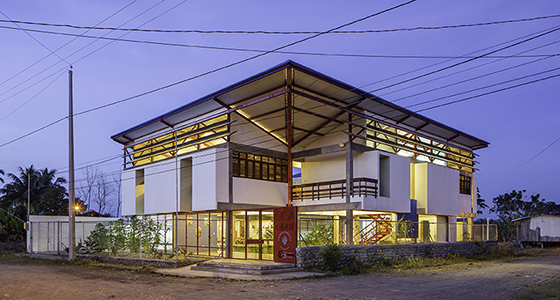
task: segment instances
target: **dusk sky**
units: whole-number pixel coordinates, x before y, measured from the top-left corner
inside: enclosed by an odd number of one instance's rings
[[[556,0],[475,0],[469,1],[419,0],[340,29],[353,32],[324,34],[281,50],[288,53],[271,53],[222,69],[218,69],[262,53],[303,39],[337,27],[407,2],[403,1],[204,1],[197,0],[79,1],[62,0],[40,1],[5,1],[0,7],[0,167],[7,173],[17,173],[18,166],[57,169],[60,175],[68,179],[68,125],[65,119],[31,135],[13,141],[68,115],[68,69],[73,66],[74,80],[75,159],[77,168],[95,163],[111,176],[122,170],[122,148],[110,136],[283,62],[291,60],[472,135],[490,143],[488,148],[477,151],[479,163],[475,174],[482,196],[489,202],[499,194],[525,189],[529,195],[539,193],[543,199],[560,203],[560,117],[560,57],[560,2]],[[176,30],[198,30],[206,32],[131,32],[106,28]],[[92,29],[13,23],[8,20],[64,25],[105,28]],[[134,97],[180,81],[185,82],[138,97]],[[209,33],[210,31],[249,31],[253,33]],[[82,112],[120,101],[126,101],[86,113]],[[76,170],[77,182],[84,178],[81,170]],[[122,40],[94,39],[100,37]]]

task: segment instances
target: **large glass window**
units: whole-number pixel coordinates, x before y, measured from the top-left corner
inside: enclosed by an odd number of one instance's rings
[[[232,172],[234,177],[238,177],[255,179],[282,182],[287,183],[288,179],[287,168],[288,164],[287,160],[278,158],[256,155],[255,154],[233,151],[233,158],[232,156],[233,167]]]

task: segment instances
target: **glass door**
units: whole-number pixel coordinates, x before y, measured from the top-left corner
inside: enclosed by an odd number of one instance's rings
[[[273,260],[273,242],[274,237],[273,232],[273,210],[268,209],[264,210],[258,210],[236,211],[232,212],[233,218],[233,222],[232,239],[233,243],[232,248],[232,258],[263,260]]]

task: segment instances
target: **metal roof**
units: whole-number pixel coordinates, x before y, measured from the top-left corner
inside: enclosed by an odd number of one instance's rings
[[[294,95],[293,116],[294,140],[304,139],[312,135],[322,136],[334,128],[332,123],[341,124],[343,112],[347,112],[352,108],[363,109],[382,121],[388,120],[392,125],[401,127],[410,132],[434,137],[440,141],[473,150],[487,147],[489,143],[485,141],[424,116],[406,109],[328,76],[289,60],[244,80],[224,88],[192,102],[112,136],[113,140],[125,145],[151,134],[173,127],[188,120],[222,109],[231,109],[258,99],[266,98],[266,100],[237,110],[249,119],[255,120],[282,138],[285,134],[285,123],[278,121],[285,112],[285,93],[290,92]],[[289,68],[293,70],[292,81],[288,88],[285,71]]]
[[[538,217],[555,217],[560,218],[560,216],[556,215],[541,214],[539,215],[535,215],[526,217],[518,218],[511,221],[519,221],[533,218]]]

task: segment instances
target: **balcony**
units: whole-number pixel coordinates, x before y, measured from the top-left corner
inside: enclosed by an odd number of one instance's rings
[[[292,200],[300,200],[309,199],[313,200],[338,198],[345,197],[347,191],[346,180],[340,180],[328,181],[322,182],[301,184],[292,186]],[[378,194],[378,180],[369,178],[354,178],[352,181],[352,187],[350,188],[351,196],[372,196],[377,198]]]

